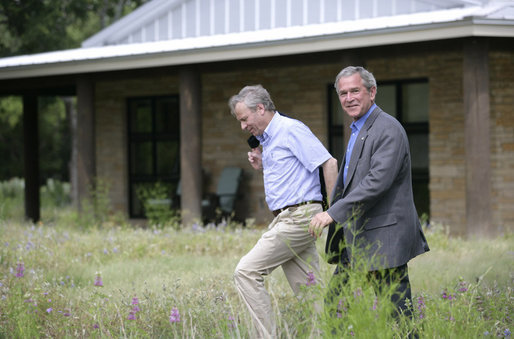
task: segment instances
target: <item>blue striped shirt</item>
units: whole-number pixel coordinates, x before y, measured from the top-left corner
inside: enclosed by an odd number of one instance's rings
[[[322,200],[321,188],[319,176],[319,166],[332,157],[316,136],[310,130],[306,125],[297,120],[282,116],[277,112],[261,136],[257,136],[263,148],[262,159],[265,194],[267,203],[270,210],[276,210],[288,206],[311,200]]]

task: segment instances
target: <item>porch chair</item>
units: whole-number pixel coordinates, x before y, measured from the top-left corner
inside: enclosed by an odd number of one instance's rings
[[[242,177],[242,169],[238,167],[225,167],[222,171],[218,180],[216,192],[215,194],[202,200],[202,211],[204,222],[207,222],[215,220],[219,217],[225,217],[229,216],[233,213],[236,199]],[[217,215],[216,211],[218,208],[221,215]]]

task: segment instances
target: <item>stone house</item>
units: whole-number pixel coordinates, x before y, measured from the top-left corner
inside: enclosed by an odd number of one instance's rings
[[[142,210],[136,192],[138,186],[157,181],[164,183],[173,199],[179,180],[181,185],[181,208],[185,221],[200,217],[202,195],[215,190],[217,179],[225,166],[237,166],[244,169],[235,215],[240,219],[253,218],[262,225],[272,218],[264,199],[262,176],[248,165],[246,135],[228,111],[227,100],[244,85],[260,83],[269,90],[278,110],[306,123],[340,162],[349,124],[338,104],[333,87],[335,75],[346,65],[363,65],[374,74],[378,82],[377,104],[400,120],[408,133],[411,149],[415,199],[420,215],[426,214],[431,221],[448,225],[452,233],[460,235],[494,235],[513,230],[514,216],[514,3],[510,1],[486,0],[197,0],[152,0],[87,40],[77,49],[0,59],[0,95],[21,95],[24,102],[26,183],[26,213],[29,218],[39,219],[37,135],[37,96],[42,95],[71,95],[77,98],[77,122],[73,151],[75,167],[72,178],[76,201],[86,198],[89,186],[97,177],[108,182],[113,207],[133,218],[141,218]]]

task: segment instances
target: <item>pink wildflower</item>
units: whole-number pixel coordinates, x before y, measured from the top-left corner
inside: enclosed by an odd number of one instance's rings
[[[16,273],[16,277],[24,277],[24,273],[25,267],[24,269],[24,264],[23,262],[19,262],[17,265]]]
[[[102,275],[98,272],[97,271],[95,279],[94,286],[98,286],[101,287],[103,286],[103,282],[101,276]]]
[[[313,272],[309,272],[307,277],[307,281],[306,285],[309,286],[317,285],[316,284],[316,280],[315,276]]]
[[[178,310],[175,306],[174,308],[172,308],[169,319],[170,323],[173,323],[180,322],[180,315]]]

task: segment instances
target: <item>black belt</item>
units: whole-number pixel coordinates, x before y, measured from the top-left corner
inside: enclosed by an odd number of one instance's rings
[[[272,211],[272,212],[275,217],[283,211],[289,208],[302,206],[303,205],[317,203],[322,204],[322,201],[311,200],[311,201],[302,202],[297,204],[285,206],[285,207]]]

